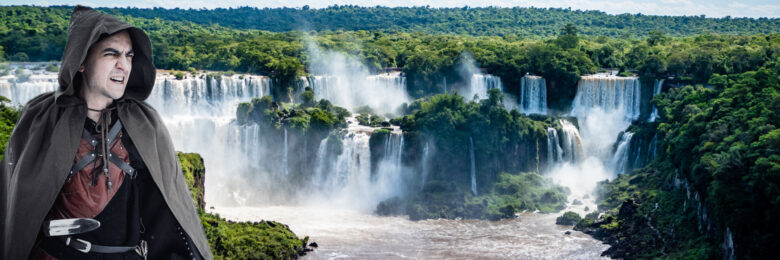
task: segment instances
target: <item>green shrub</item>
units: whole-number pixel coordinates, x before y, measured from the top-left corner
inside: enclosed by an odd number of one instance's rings
[[[556,224],[559,225],[565,225],[572,226],[578,223],[581,219],[581,217],[576,213],[571,211],[567,211],[562,215],[557,218],[556,219]]]

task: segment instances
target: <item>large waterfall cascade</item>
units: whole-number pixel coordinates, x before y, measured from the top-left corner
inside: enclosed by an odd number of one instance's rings
[[[406,91],[406,78],[399,72],[393,72],[374,75],[364,75],[360,77],[352,75],[320,75],[304,77],[303,85],[312,88],[317,99],[326,99],[336,105],[341,106],[353,111],[356,108],[363,106],[368,106],[381,113],[393,113],[402,104],[411,100]]]
[[[578,89],[572,105],[571,115],[577,118],[579,125],[579,130],[582,137],[584,149],[589,156],[594,156],[602,161],[608,161],[613,154],[613,146],[619,135],[630,125],[632,120],[636,120],[640,114],[640,80],[636,77],[621,77],[602,74],[583,76],[578,84]]]
[[[254,208],[268,216],[261,219],[272,219],[286,223],[298,234],[311,235],[316,241],[335,245],[321,249],[325,254],[341,248],[352,248],[355,252],[370,251],[370,254],[354,254],[367,257],[376,256],[375,251],[364,249],[378,245],[386,248],[388,241],[393,243],[390,249],[395,252],[398,246],[410,245],[408,241],[413,241],[415,247],[403,252],[420,252],[420,248],[438,248],[437,255],[452,256],[451,242],[441,243],[441,238],[454,238],[446,241],[483,241],[487,238],[492,246],[484,246],[481,242],[467,245],[455,256],[482,257],[494,251],[495,243],[516,246],[518,240],[538,241],[539,237],[517,237],[517,232],[495,235],[493,230],[510,230],[517,227],[527,231],[519,234],[544,234],[545,246],[537,246],[529,253],[527,245],[522,245],[522,250],[512,250],[514,259],[548,254],[558,258],[582,255],[583,246],[595,257],[606,248],[597,241],[591,241],[585,235],[574,233],[571,237],[580,236],[575,243],[556,239],[559,231],[553,224],[554,216],[529,213],[521,218],[496,222],[465,222],[458,220],[438,220],[413,222],[394,217],[376,217],[366,213],[374,210],[378,202],[404,193],[405,180],[420,176],[409,176],[414,170],[405,169],[401,162],[405,142],[399,127],[391,126],[392,131],[384,141],[383,159],[379,157],[377,170],[372,172],[369,142],[371,135],[377,128],[360,126],[354,118],[348,118],[348,128],[333,136],[320,141],[314,161],[315,166],[309,180],[320,185],[310,187],[293,187],[305,195],[304,201],[318,206],[292,207],[292,213],[284,216],[312,221],[310,226],[324,230],[301,230],[300,222],[292,219],[279,218],[280,208],[273,206],[261,208],[248,207],[236,208],[242,214]],[[206,178],[206,202],[220,210],[234,206],[256,206],[273,200],[269,187],[284,186],[285,176],[294,176],[293,171],[281,167],[282,155],[293,163],[295,134],[291,128],[285,140],[269,140],[269,134],[257,124],[236,124],[235,109],[239,103],[270,94],[271,81],[264,76],[243,75],[208,77],[201,75],[178,80],[166,73],[158,73],[153,93],[147,101],[158,111],[170,133],[178,151],[201,153],[208,171]],[[56,72],[29,76],[29,84],[20,84],[14,75],[0,77],[0,94],[8,97],[16,104],[23,104],[40,93],[55,90],[58,85]],[[470,137],[472,191],[476,194],[476,179],[473,141]],[[383,231],[394,231],[400,225],[407,226],[399,232],[401,240],[384,235]],[[328,149],[329,138],[341,142],[339,153]],[[423,162],[435,152],[435,147],[423,149]],[[344,238],[359,241],[353,246],[344,246]],[[283,142],[289,145],[288,150],[267,142]],[[566,249],[550,253],[549,244]],[[352,212],[362,212],[356,221]],[[435,228],[436,232],[415,232]],[[338,239],[324,239],[328,233]],[[423,184],[428,173],[423,169]],[[332,225],[341,225],[334,233]],[[259,215],[253,215],[250,221],[255,221]],[[561,147],[561,159],[566,150]],[[312,219],[311,214],[321,214]],[[564,129],[559,135],[566,136]],[[384,236],[367,235],[380,233]],[[388,222],[394,224],[387,229]]]
[[[178,80],[166,73],[160,73],[148,102],[161,113],[178,150],[200,153],[205,158],[207,168],[212,169],[207,185],[219,185],[211,190],[230,190],[227,196],[207,193],[207,201],[214,202],[226,200],[236,202],[247,201],[247,191],[252,189],[251,183],[231,183],[235,176],[229,173],[248,172],[262,168],[283,175],[290,174],[286,165],[277,169],[266,167],[269,162],[261,156],[280,154],[276,161],[289,165],[290,147],[278,152],[264,151],[260,128],[254,124],[241,125],[235,124],[235,109],[238,104],[270,93],[271,83],[269,77],[249,75],[215,76],[197,75]],[[593,156],[607,168],[610,162],[626,162],[631,160],[612,157],[628,155],[613,148],[619,133],[625,130],[629,120],[638,118],[639,104],[639,80],[634,77],[619,77],[608,75],[582,76],[571,114],[577,118],[579,129],[567,120],[560,120],[561,130],[548,129],[548,165],[579,164]],[[317,163],[317,171],[324,173],[339,169],[345,171],[334,175],[344,179],[354,172],[370,172],[370,153],[366,151],[371,131],[369,127],[359,126],[354,118],[341,139],[344,148],[342,153],[336,156],[344,167]],[[14,104],[21,104],[43,92],[56,90],[57,73],[19,70],[31,75],[26,81],[17,82],[17,75],[0,76],[0,95],[9,96]],[[525,76],[519,107],[539,111],[543,111],[544,79],[536,76]],[[405,78],[397,73],[376,75],[362,75],[362,82],[367,84],[364,89],[385,89],[391,92],[403,92],[405,100]],[[387,141],[387,157],[379,161],[390,166],[378,168],[397,172],[402,168],[398,154],[402,149],[403,137],[396,128]],[[351,85],[339,81],[348,79],[338,76],[314,76],[306,78],[306,82],[320,96],[335,95],[330,89],[342,85]],[[500,78],[491,75],[474,73],[469,87],[485,97],[488,89],[502,88]],[[470,177],[475,191],[476,174],[473,170]],[[658,81],[654,90],[657,94],[662,81]],[[329,152],[320,145],[321,153]],[[623,141],[632,135],[625,133]],[[472,154],[473,139],[469,143]],[[284,143],[289,144],[288,135]],[[473,161],[470,167],[475,168]],[[387,95],[375,94],[382,97]]]
[[[526,114],[547,114],[547,99],[546,80],[542,77],[538,76],[526,75],[521,80],[521,86],[518,106],[520,111]]]
[[[572,105],[572,113],[576,116],[581,116],[589,112],[589,109],[598,108],[607,111],[621,111],[626,120],[634,120],[638,118],[640,114],[640,82],[638,77],[621,77],[602,74],[582,76],[578,84],[577,92]]]
[[[216,76],[208,76],[204,73],[179,80],[169,74],[158,74],[153,91],[147,102],[156,108],[161,115],[175,117],[179,116],[212,118],[213,117],[235,117],[235,109],[240,102],[247,102],[254,98],[270,94],[271,82],[269,77],[250,75]]]
[[[475,95],[480,99],[488,99],[488,91],[492,89],[498,89],[503,91],[503,84],[500,77],[488,74],[475,73],[471,75],[469,82],[469,89],[463,93],[465,98],[470,101]]]
[[[253,188],[248,182],[240,183],[240,174],[258,163],[258,158],[254,158],[259,148],[251,148],[251,144],[260,147],[259,128],[253,125],[239,126],[235,123],[236,108],[240,102],[247,102],[256,97],[270,94],[271,82],[268,77],[252,75],[210,76],[203,74],[192,76],[179,80],[168,73],[160,71],[156,77],[155,86],[147,102],[156,109],[166,125],[177,150],[187,152],[195,152],[202,155],[210,174],[206,178],[207,190],[217,190],[225,192],[206,192],[207,203],[221,203],[229,200],[229,204],[241,204],[247,202],[246,190]],[[57,73],[30,69],[21,71],[29,75],[29,79],[20,82],[18,75],[11,75],[0,77],[0,95],[9,97],[14,104],[23,104],[41,93],[55,90],[58,86]]]
[[[583,197],[592,192],[598,181],[614,178],[618,174],[624,172],[629,161],[628,156],[629,144],[633,133],[627,132],[621,135],[628,127],[632,120],[636,120],[640,115],[640,99],[641,91],[640,82],[637,77],[621,77],[610,74],[595,74],[581,77],[569,116],[576,118],[577,126],[568,120],[560,119],[561,134],[554,129],[548,129],[548,155],[550,164],[548,173],[557,183],[570,187],[573,193],[569,200],[577,199],[586,203],[593,203]],[[555,144],[555,138],[559,139],[559,144]]]
[[[377,74],[367,67],[359,59],[346,54],[321,48],[313,40],[307,39],[306,47],[310,57],[307,69],[313,76],[308,77],[301,83],[312,88],[317,99],[327,99],[332,103],[352,111],[361,106],[368,106],[378,113],[383,115],[389,113],[394,114],[403,103],[409,103],[411,99],[406,90],[406,78],[399,72],[389,72]]]
[[[348,126],[341,139],[343,150],[338,154],[330,154],[324,147],[327,143],[327,138],[322,140],[318,153],[314,178],[321,194],[333,203],[359,210],[372,211],[381,200],[400,195],[404,192],[405,181],[411,177],[408,169],[405,169],[401,162],[404,143],[403,135],[399,126],[391,126],[391,132],[384,141],[383,158],[378,158],[376,167],[371,166],[372,161],[369,141],[374,131],[382,128],[359,125],[355,115],[347,118]],[[377,168],[372,174],[372,168]],[[330,161],[329,158],[337,158]]]
[[[58,74],[54,72],[49,72],[41,67],[46,65],[39,65],[34,65],[13,64],[9,66],[8,75],[0,76],[0,95],[9,98],[12,106],[19,106],[24,104],[36,96],[42,93],[49,92],[57,90],[59,86],[58,79]],[[17,72],[22,73],[17,76]]]

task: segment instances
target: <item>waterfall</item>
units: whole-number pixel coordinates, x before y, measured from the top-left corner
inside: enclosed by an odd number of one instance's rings
[[[340,140],[342,149],[337,153],[326,148],[328,144],[327,138],[321,142],[318,150],[313,181],[318,190],[314,193],[323,197],[326,203],[362,210],[373,210],[380,201],[395,196],[402,194],[409,171],[403,168],[402,162],[404,139],[399,126],[392,126],[393,131],[383,139],[381,158],[372,158],[371,149],[369,142],[373,133],[377,128],[359,125],[353,115],[347,119],[349,123],[348,128],[342,132]],[[372,160],[376,163],[375,167],[372,167]],[[372,174],[372,168],[376,169]]]
[[[654,83],[653,93],[653,97],[656,95],[660,94],[662,90],[664,79],[659,79],[661,80],[656,79]],[[657,119],[658,115],[658,111],[655,105],[653,105],[652,108],[652,112],[649,118],[648,119],[649,122],[653,122]]]
[[[577,117],[585,153],[604,164],[608,164],[615,152],[614,145],[621,132],[628,128],[632,120],[637,119],[640,114],[640,83],[637,77],[620,77],[602,74],[583,76],[578,84],[578,89],[573,102],[570,115]]]
[[[648,161],[653,161],[651,160],[655,159],[657,150],[657,132],[653,137],[650,144],[652,151],[651,155]]]
[[[170,134],[177,151],[198,153],[204,158],[205,167],[210,170],[205,184],[207,190],[218,191],[205,193],[207,204],[222,206],[246,206],[267,203],[291,202],[306,203],[316,203],[367,211],[373,210],[379,201],[402,194],[407,181],[414,181],[409,174],[416,172],[404,168],[402,161],[403,155],[404,138],[399,126],[391,126],[392,131],[387,140],[383,156],[375,159],[378,170],[372,174],[372,162],[369,141],[372,132],[378,128],[359,126],[354,117],[348,119],[350,123],[347,129],[321,141],[316,150],[316,158],[308,157],[315,163],[309,168],[297,166],[299,158],[296,148],[300,139],[305,145],[306,140],[297,138],[296,132],[286,128],[266,134],[266,129],[256,124],[238,124],[234,118],[238,104],[270,93],[271,83],[269,77],[249,75],[215,76],[197,75],[178,80],[166,73],[158,73],[155,86],[147,102],[157,110]],[[22,104],[39,94],[56,89],[57,73],[32,74],[26,84],[19,84],[14,76],[0,77],[0,93],[7,95],[17,104]],[[404,89],[405,79],[397,73],[362,78],[380,89]],[[377,100],[386,95],[377,94],[366,100]],[[308,84],[321,86],[314,76]],[[329,140],[339,143],[329,145]],[[299,172],[306,169],[312,172]]]
[[[228,126],[229,132],[238,133],[238,140],[234,141],[230,141],[227,143],[236,144],[239,146],[239,151],[243,154],[247,155],[258,154],[257,147],[262,147],[261,130],[259,125],[255,124],[240,125],[234,124],[229,124]],[[249,159],[251,160],[247,160],[247,164],[251,167],[255,168],[259,168],[261,161],[257,160],[253,160]]]
[[[732,232],[731,232],[729,227],[726,227],[726,230],[724,234],[724,240],[722,244],[722,246],[724,254],[723,258],[726,259],[733,260],[731,259],[736,259]]]
[[[547,141],[547,148],[548,168],[553,166],[555,162],[559,162],[563,161],[563,152],[561,148],[556,128],[547,128],[547,134],[548,132]]]
[[[562,128],[562,145],[560,150],[562,161],[571,162],[576,162],[580,160],[583,155],[582,141],[578,130],[572,123],[562,118],[559,122]]]
[[[444,94],[447,94],[448,92],[447,80],[446,77],[443,77],[443,82]]]
[[[318,151],[316,157],[314,177],[312,180],[312,184],[315,186],[320,187],[326,182],[327,173],[326,172],[330,162],[328,156],[327,158],[328,152],[328,146],[327,146],[329,138],[325,136],[321,141],[318,147]]]
[[[12,75],[9,75],[0,77],[0,96],[4,96],[11,100],[11,106],[21,106],[33,98],[43,93],[55,91],[59,88],[58,78],[58,74],[43,71],[26,69],[21,69],[22,75],[16,75],[16,69],[12,69]],[[12,65],[11,68],[16,67]]]
[[[637,119],[640,114],[640,83],[637,77],[621,77],[605,74],[581,76],[569,116],[576,117],[578,128],[566,120],[560,120],[561,128],[560,138],[563,155],[563,162],[557,164],[549,170],[548,174],[558,183],[569,187],[576,196],[583,196],[594,191],[597,182],[614,177],[616,168],[614,145],[620,133],[626,130],[633,120]],[[628,148],[624,146],[623,152]]]
[[[525,75],[521,80],[519,104],[520,111],[526,114],[547,114],[547,109],[546,84],[545,78],[538,76]]]
[[[397,189],[402,180],[403,168],[401,160],[402,156],[404,141],[403,135],[398,132],[394,134],[390,134],[386,136],[384,150],[384,156],[378,161],[378,165],[375,177],[375,182],[380,185],[374,185],[374,187],[382,189],[387,189],[380,192],[386,194],[393,193],[395,189]]]
[[[624,132],[620,137],[615,151],[610,163],[611,168],[618,174],[622,174],[626,172],[628,168],[629,155],[629,151],[631,140],[633,136],[633,132]]]
[[[284,127],[284,139],[283,154],[283,158],[282,162],[284,169],[284,173],[285,175],[289,175],[289,159],[288,136],[288,132],[286,127]]]
[[[168,74],[160,73],[156,76],[155,86],[147,102],[157,110],[169,131],[177,151],[198,153],[203,157],[205,166],[210,174],[206,182],[206,189],[226,192],[205,193],[207,204],[230,205],[243,205],[255,201],[268,200],[267,196],[261,196],[259,190],[268,189],[268,185],[248,173],[271,171],[266,161],[277,155],[261,148],[270,144],[263,142],[261,128],[255,124],[240,125],[235,122],[236,107],[242,102],[249,102],[253,98],[270,94],[271,81],[268,77],[252,75],[210,76],[203,74],[192,76],[179,80]]]
[[[473,140],[471,136],[469,138],[469,143],[470,163],[470,170],[471,184],[471,188],[473,195],[477,196],[477,186],[475,168],[475,158],[473,144]]]
[[[341,154],[337,156],[336,163],[331,171],[336,174],[330,178],[328,190],[335,191],[340,187],[347,189],[359,189],[369,186],[370,176],[370,166],[371,156],[368,142],[370,137],[368,134],[361,132],[353,132],[347,134],[342,140],[343,146],[343,150]]]
[[[260,97],[270,94],[271,82],[269,78],[264,76],[244,75],[222,76],[207,76],[203,74],[179,80],[169,75],[159,74],[156,79],[155,86],[147,102],[157,109],[164,116],[175,117],[179,116],[209,118],[218,117],[234,117],[237,104],[241,102],[248,102],[254,97]]]
[[[469,85],[469,91],[464,92],[466,100],[471,100],[475,95],[478,96],[478,99],[484,99],[488,98],[488,91],[492,89],[496,89],[503,90],[503,85],[499,77],[488,74],[472,74]]]
[[[316,76],[308,77],[309,85],[314,89],[315,95],[318,99],[327,99],[335,105],[340,106],[352,111],[361,106],[368,106],[379,114],[395,113],[398,108],[404,103],[409,103],[411,99],[406,90],[406,78],[399,72],[392,72],[373,75],[372,71],[360,60],[347,54],[320,48],[315,42],[306,39],[306,49],[310,57],[306,69]]]
[[[430,156],[429,151],[429,142],[426,142],[423,151],[421,166],[421,172],[422,170],[421,179],[421,188],[424,188],[425,183],[427,180],[427,176],[428,176]]]
[[[589,110],[593,108],[600,108],[606,111],[619,111],[623,118],[628,121],[637,119],[640,114],[640,83],[638,77],[618,77],[599,74],[595,75],[582,76],[579,82],[576,95],[572,105],[572,111],[574,115],[581,116],[590,112]]]
[[[368,106],[380,113],[393,113],[403,103],[408,102],[412,99],[406,94],[406,78],[398,72],[373,75],[323,75],[309,76],[306,80],[306,85],[310,86],[313,90],[317,99],[326,99],[335,105],[341,106],[353,111],[357,108],[363,106]]]

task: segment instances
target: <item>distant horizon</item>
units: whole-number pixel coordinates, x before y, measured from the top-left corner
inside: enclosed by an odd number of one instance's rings
[[[487,7],[510,8],[514,7],[527,8],[557,8],[586,11],[600,11],[610,15],[635,14],[658,16],[699,16],[704,15],[708,18],[723,18],[729,16],[733,18],[780,18],[780,4],[771,1],[755,0],[738,1],[715,0],[711,1],[695,0],[659,0],[637,1],[577,0],[556,0],[550,1],[528,0],[497,0],[485,1],[465,0],[443,1],[434,2],[414,0],[402,0],[398,1],[384,0],[362,1],[351,0],[345,1],[323,0],[324,1],[296,0],[287,1],[275,0],[256,1],[238,0],[211,1],[199,0],[180,2],[176,2],[157,0],[142,0],[134,1],[120,0],[107,5],[104,1],[89,0],[85,1],[51,0],[31,1],[11,0],[0,4],[0,6],[22,5],[47,7],[65,5],[69,6],[82,5],[98,8],[126,8],[205,9],[252,7],[261,8],[301,8],[308,5],[311,9],[322,9],[337,5],[342,6],[349,5],[365,7],[425,7],[436,8]]]

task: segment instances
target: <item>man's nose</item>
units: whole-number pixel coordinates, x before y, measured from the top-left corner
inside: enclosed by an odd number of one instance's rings
[[[124,57],[121,57],[116,63],[116,68],[124,71],[130,68],[131,64],[131,60]]]

